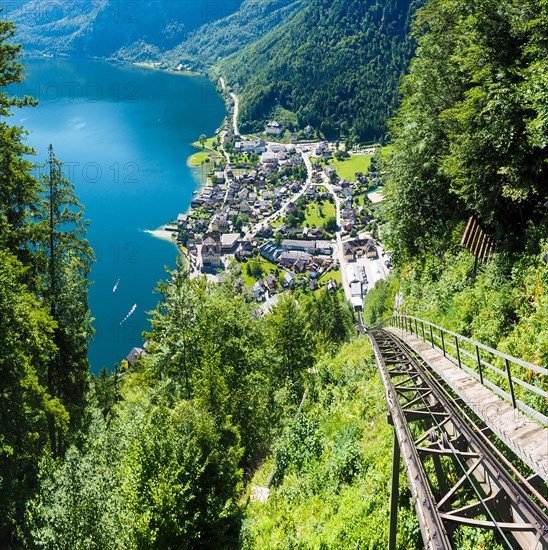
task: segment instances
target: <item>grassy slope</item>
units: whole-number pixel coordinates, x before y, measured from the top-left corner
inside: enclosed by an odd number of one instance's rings
[[[338,176],[349,181],[356,181],[355,174],[358,172],[367,173],[372,159],[374,155],[352,155],[348,158],[340,161],[334,159],[329,163],[336,169]]]
[[[200,166],[202,162],[206,160],[210,155],[208,153],[204,152],[194,153],[190,158],[189,161],[192,166]]]
[[[320,364],[311,399],[305,404],[304,415],[308,426],[315,426],[314,435],[307,431],[306,444],[299,443],[303,455],[308,456],[299,467],[299,457],[286,467],[286,474],[282,482],[273,488],[267,503],[250,503],[246,509],[241,538],[242,547],[246,549],[281,548],[386,548],[388,533],[389,502],[392,450],[392,429],[386,421],[386,406],[382,382],[373,361],[368,341],[362,338],[344,346],[334,359],[326,359]],[[400,517],[400,544],[402,548],[415,546],[417,530],[413,509],[403,506]],[[252,483],[259,484],[265,480],[265,470],[271,469],[271,462],[258,473]],[[408,501],[409,493],[402,473],[402,502]],[[315,454],[309,452],[309,448],[317,448]],[[288,441],[286,434],[281,440]]]

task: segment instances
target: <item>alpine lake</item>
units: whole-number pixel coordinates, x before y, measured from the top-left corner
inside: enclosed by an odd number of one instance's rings
[[[84,59],[37,58],[24,60],[27,76],[24,82],[11,90],[19,95],[30,95],[39,100],[38,106],[15,110],[10,123],[21,125],[29,132],[27,142],[37,153],[34,162],[43,163],[46,159],[48,145],[53,144],[56,156],[65,164],[65,176],[72,181],[89,222],[88,237],[96,257],[90,276],[92,284],[88,297],[96,333],[88,348],[91,372],[99,373],[103,366],[110,370],[124,359],[132,349],[143,345],[143,331],[151,330],[148,313],[155,308],[160,296],[155,291],[158,281],[167,278],[166,267],[174,268],[178,252],[174,243],[157,238],[152,232],[187,210],[194,192],[200,185],[202,174],[187,165],[188,156],[197,151],[192,145],[201,134],[212,135],[226,114],[225,106],[211,82],[203,77]]]

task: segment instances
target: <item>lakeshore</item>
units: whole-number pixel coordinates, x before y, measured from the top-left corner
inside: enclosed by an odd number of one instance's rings
[[[37,107],[14,113],[13,123],[24,125],[30,132],[27,142],[38,152],[36,162],[42,162],[49,143],[53,143],[58,157],[65,163],[66,175],[73,182],[90,222],[88,238],[95,254],[95,261],[90,274],[89,304],[96,334],[89,347],[89,358],[92,372],[99,373],[104,366],[110,371],[115,363],[125,359],[131,349],[143,345],[142,332],[150,329],[147,312],[155,308],[158,298],[154,291],[159,280],[166,279],[165,265],[174,268],[178,251],[169,235],[159,229],[176,215],[179,209],[187,210],[197,188],[197,180],[185,161],[193,152],[192,144],[202,132],[213,133],[225,114],[225,105],[218,96],[211,96],[207,105],[202,102],[202,89],[206,81],[197,77],[174,77],[166,71],[143,70],[132,65],[82,59],[40,57],[26,60],[28,80],[9,93],[20,95],[31,94],[41,101]],[[120,325],[135,303],[136,308],[129,319]]]
[[[207,78],[204,74],[194,71],[186,69],[169,68],[164,66],[158,62],[130,62],[129,64],[139,68],[147,69],[164,72],[171,74],[183,76],[197,77],[202,78]],[[129,63],[119,60],[113,59],[116,63],[127,64]]]

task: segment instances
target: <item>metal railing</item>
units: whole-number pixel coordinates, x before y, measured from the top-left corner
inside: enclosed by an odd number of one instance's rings
[[[513,408],[521,411],[544,425],[548,425],[548,369],[516,358],[454,332],[427,321],[412,316],[397,314],[383,321],[382,326],[391,326],[413,334],[428,343],[445,357],[495,393],[512,404]],[[533,385],[531,381],[536,381],[539,385]]]

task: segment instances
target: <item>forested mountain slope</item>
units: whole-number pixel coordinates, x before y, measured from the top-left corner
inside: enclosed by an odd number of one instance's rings
[[[149,60],[156,60],[162,51],[171,48],[185,40],[190,32],[204,24],[226,16],[227,10],[220,7],[223,2],[204,2],[200,0],[173,1],[169,0],[140,0],[136,2],[121,2],[114,0],[81,0],[74,2],[51,2],[47,0],[28,0],[17,3],[18,8],[10,10],[10,18],[18,25],[17,39],[22,42],[27,52],[62,54],[77,56],[120,57]],[[230,1],[231,11],[237,9],[241,0]]]
[[[387,0],[380,2],[368,0],[309,0],[300,13],[290,21],[253,44],[217,64],[218,72],[224,75],[229,83],[239,88],[241,95],[241,130],[246,131],[259,130],[278,106],[287,111],[286,122],[297,127],[303,127],[310,124],[320,129],[328,137],[338,137],[340,133],[353,136],[358,140],[371,140],[381,137],[386,131],[385,122],[397,105],[399,79],[406,70],[413,48],[407,37],[411,16],[418,3],[405,0]]]
[[[175,48],[165,53],[162,58],[169,66],[175,66],[181,63],[195,69],[202,70],[210,68],[215,63],[255,42],[270,32],[275,32],[281,26],[285,25],[295,17],[311,0],[244,0],[239,10],[233,10],[221,19],[212,22],[208,22],[192,33],[180,44]]]

